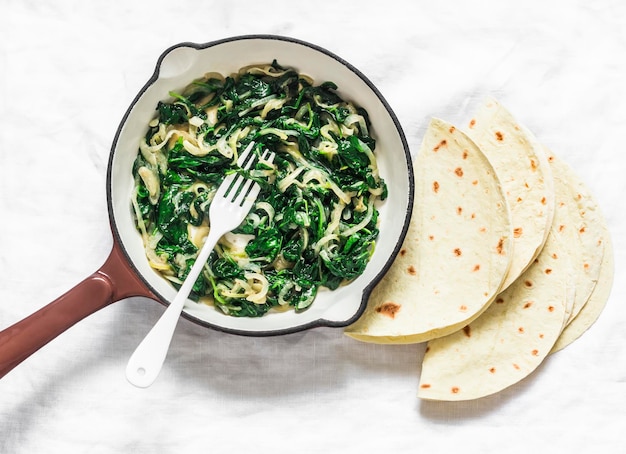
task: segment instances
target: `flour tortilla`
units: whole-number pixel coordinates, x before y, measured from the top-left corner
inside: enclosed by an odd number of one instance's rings
[[[348,336],[361,341],[377,343],[410,343],[421,342],[451,333],[462,328],[486,309],[500,291],[512,259],[512,228],[506,199],[495,171],[480,149],[462,132],[450,124],[438,119],[432,119],[414,162],[416,176],[415,201],[408,234],[397,258],[388,272],[372,293],[365,311],[359,320],[344,330]]]
[[[540,254],[533,263],[516,281],[497,297],[495,301],[481,316],[461,330],[448,336],[433,340],[428,343],[422,366],[418,396],[423,399],[451,401],[476,399],[498,392],[522,380],[537,368],[550,352],[560,334],[566,315],[566,307],[574,296],[574,274],[565,246],[557,235],[551,232]]]
[[[554,222],[556,232],[563,238],[573,263],[576,276],[576,295],[573,306],[569,312],[566,324],[570,323],[578,314],[589,298],[598,280],[604,247],[604,221],[597,204],[590,192],[582,181],[566,163],[555,155],[551,150],[545,148],[554,178],[554,186],[556,198]]]
[[[512,284],[517,278],[532,262],[542,249],[551,226],[554,214],[554,193],[551,169],[543,149],[530,132],[513,118],[511,114],[495,100],[489,98],[480,107],[469,123],[467,133],[481,149],[493,165],[501,181],[505,191],[511,214],[514,236],[513,240],[515,253],[510,269],[503,286],[505,288]]]
[[[576,316],[570,321],[566,325],[554,346],[553,345],[552,353],[559,351],[569,345],[577,339],[583,334],[596,322],[607,303],[613,283],[614,275],[614,256],[610,236],[607,228],[604,226],[602,238],[603,251],[602,258],[599,269],[598,280],[590,296],[585,303]]]

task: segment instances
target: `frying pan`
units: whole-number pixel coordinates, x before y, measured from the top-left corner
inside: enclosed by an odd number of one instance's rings
[[[372,121],[372,136],[377,138],[377,156],[380,173],[388,184],[389,196],[380,209],[380,234],[375,251],[364,273],[353,282],[334,291],[320,291],[313,305],[301,314],[291,311],[271,313],[259,318],[239,318],[226,315],[212,307],[188,301],[182,317],[200,325],[233,334],[253,336],[281,335],[316,327],[341,327],[349,325],[361,315],[371,291],[387,270],[398,252],[406,234],[410,217],[414,192],[413,172],[408,144],[396,116],[377,88],[360,71],[338,56],[318,46],[296,39],[272,35],[244,35],[201,44],[181,43],[168,48],[158,59],[155,71],[128,108],[119,126],[112,144],[106,179],[109,220],[113,236],[113,246],[109,256],[100,268],[66,293],[26,318],[0,332],[0,378],[33,353],[82,319],[112,303],[131,297],[145,297],[168,306],[177,291],[148,265],[140,236],[136,229],[130,206],[130,198],[134,183],[131,172],[140,139],[145,135],[149,121],[154,118],[157,101],[169,99],[169,91],[180,90],[193,80],[208,72],[219,72],[227,76],[252,63],[266,63],[276,59],[281,65],[290,66],[320,82],[328,80],[337,83],[341,97],[353,100],[367,110]]]

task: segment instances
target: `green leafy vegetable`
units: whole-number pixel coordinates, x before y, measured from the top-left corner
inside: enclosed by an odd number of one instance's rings
[[[237,76],[222,78],[214,74],[195,80],[180,93],[170,93],[171,99],[157,103],[155,120],[151,122],[134,164],[135,190],[132,205],[151,265],[176,286],[180,285],[188,273],[209,227],[208,211],[214,193],[227,173],[237,172],[258,182],[262,189],[254,207],[244,222],[230,234],[225,235],[210,256],[192,291],[192,298],[212,304],[227,314],[240,317],[258,317],[277,306],[291,306],[297,311],[306,310],[313,302],[320,287],[335,289],[363,274],[373,252],[378,233],[378,203],[387,197],[387,186],[379,175],[375,155],[376,141],[370,135],[371,124],[367,112],[339,95],[337,86],[330,81],[315,86],[310,79],[275,62],[242,69]],[[260,156],[266,148],[277,155],[272,163],[258,160],[254,168],[244,171],[236,166],[237,155],[252,141],[256,142],[254,152]]]

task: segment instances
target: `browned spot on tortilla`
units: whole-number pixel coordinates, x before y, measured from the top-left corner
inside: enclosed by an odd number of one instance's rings
[[[451,392],[454,394],[455,394],[459,393],[460,389],[459,387],[455,386],[451,388]]]
[[[557,259],[558,257],[559,256],[555,253],[553,253],[552,256],[553,259]]]
[[[503,132],[497,131],[496,130],[495,135],[496,139],[499,141],[503,141],[504,137],[502,133]]]
[[[419,386],[423,389],[427,389],[431,387],[431,385],[429,384],[424,383],[426,384],[422,384]]]
[[[476,180],[472,181],[473,186],[474,185],[477,185],[478,184],[478,180]]]
[[[498,254],[502,255],[504,252],[504,238],[500,238],[500,239],[496,248]]]
[[[514,363],[513,363],[513,367],[517,370],[521,369],[520,368],[520,366],[518,364]]]
[[[520,326],[518,329],[518,331],[520,334],[524,333],[524,328]]]
[[[529,288],[533,287],[533,282],[529,280],[526,280],[524,283],[525,287]]]
[[[455,173],[458,177],[462,177],[464,172],[463,173],[463,169],[461,167],[457,167],[454,171]]]
[[[552,273],[552,269],[548,268],[545,270],[546,275],[547,274],[551,274]]]
[[[464,149],[463,152],[462,157],[464,160],[467,159],[468,155],[469,155],[468,150]]]
[[[533,304],[533,302],[531,301],[529,301],[524,304],[523,308],[526,309],[530,308]]]
[[[553,162],[555,158],[554,156],[549,156],[548,159],[549,162]]]
[[[411,275],[415,275],[417,274],[416,270],[414,266],[410,266],[407,268],[407,272]]]
[[[560,224],[558,228],[558,231],[561,232],[565,229],[566,226],[562,224]]]
[[[463,210],[463,208],[459,206],[456,211],[458,215],[461,215]]]
[[[450,126],[450,130],[449,128],[448,131],[451,135],[453,133],[456,128],[454,126]]]
[[[460,248],[455,248],[454,251],[453,251],[456,256],[461,256],[462,254],[462,252]]]
[[[430,241],[434,240],[434,235],[429,235],[429,240],[432,240]]]
[[[580,228],[579,231],[581,234],[585,232],[586,230],[586,226],[585,228],[584,226]]]
[[[400,251],[400,255],[402,256],[406,255],[407,252],[406,249],[401,249]]]
[[[398,311],[399,311],[401,307],[399,304],[392,302],[385,302],[380,306],[376,308],[376,312],[389,317],[393,319]]]
[[[476,214],[474,213],[473,213],[470,215],[471,219],[475,219],[476,218]]]
[[[466,325],[463,329],[465,336],[470,337],[471,337],[471,329],[469,325]]]
[[[530,188],[530,187],[528,183],[526,181],[524,185],[526,188]]]
[[[495,367],[491,367],[489,370],[490,373],[494,374],[496,372],[496,368]]]
[[[534,356],[538,356],[539,352],[537,349],[533,349],[531,352],[532,355]]]
[[[536,161],[534,159],[530,159],[530,163],[531,169],[532,171],[536,171],[537,167],[538,167]]]
[[[541,202],[543,205],[546,205],[547,201],[546,197],[542,197]]]
[[[438,152],[438,150],[442,147],[447,145],[447,142],[444,138],[440,143],[436,145],[433,149],[434,152]]]
[[[545,338],[544,337],[544,334],[542,333],[540,333],[538,337],[541,339]]]
[[[495,301],[497,304],[501,304],[504,303],[504,299],[502,297],[498,297]]]
[[[476,272],[480,270],[480,264],[476,264],[473,269],[474,272]]]
[[[475,119],[471,119],[469,123],[469,127],[472,128],[475,126],[476,122],[476,120]]]
[[[466,305],[461,305],[459,308],[459,310],[463,312],[467,311],[467,309],[468,309]],[[469,330],[469,326],[467,329]]]
[[[479,232],[483,233],[487,231],[486,226],[485,228],[484,226],[480,228],[479,231]]]
[[[514,227],[513,233],[515,238],[520,238],[523,233],[523,228],[521,227],[516,227],[515,229]]]
[[[433,184],[433,190],[436,194],[437,193],[440,187],[439,183],[436,181],[434,181]]]
[[[585,270],[589,269],[590,265],[588,263],[584,263],[583,266],[583,267]]]
[[[523,201],[524,200],[520,197],[518,197],[516,201],[519,203]]]
[[[583,196],[582,195],[578,193],[576,197],[578,200],[582,200]]]

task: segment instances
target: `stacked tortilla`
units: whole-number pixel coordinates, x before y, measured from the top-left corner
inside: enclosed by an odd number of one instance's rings
[[[428,342],[422,365],[419,394],[423,399],[466,400],[493,394],[528,376],[552,352],[564,348],[585,332],[598,317],[608,298],[613,276],[612,252],[606,224],[592,196],[584,184],[565,163],[544,147],[495,100],[489,99],[481,106],[464,131],[439,119],[432,119],[414,162],[416,177],[415,202],[409,231],[399,255],[388,273],[373,291],[363,316],[345,331],[348,336],[365,342],[384,343]]]

